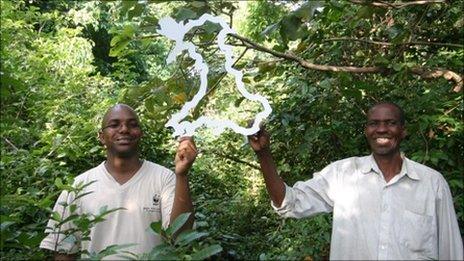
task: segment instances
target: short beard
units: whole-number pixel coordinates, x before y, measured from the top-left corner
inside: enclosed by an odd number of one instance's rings
[[[135,149],[134,149],[123,151],[111,151],[110,153],[116,157],[126,159],[132,158],[136,156],[138,156],[139,153],[137,148]]]

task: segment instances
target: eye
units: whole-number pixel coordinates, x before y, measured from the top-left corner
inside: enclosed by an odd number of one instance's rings
[[[131,122],[127,125],[131,128],[140,128],[140,126],[138,122]]]
[[[117,122],[110,122],[107,126],[102,129],[108,128],[111,129],[118,129],[120,126],[121,125]]]
[[[387,126],[388,126],[392,127],[397,125],[397,122],[393,120],[388,121],[386,122]]]
[[[369,121],[365,124],[369,127],[374,127],[378,125],[378,122],[376,121]]]

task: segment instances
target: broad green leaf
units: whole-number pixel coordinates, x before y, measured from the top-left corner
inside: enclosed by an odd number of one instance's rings
[[[357,14],[357,17],[360,18],[364,18],[366,19],[371,18],[374,12],[373,8],[369,6],[362,6],[359,10]]]
[[[242,102],[244,101],[245,97],[239,97],[239,98],[235,100],[234,105],[235,107],[239,107]]]
[[[129,38],[125,38],[122,40],[117,42],[115,46],[110,49],[109,56],[111,57],[115,57],[120,55],[126,46],[130,43],[130,39]]]
[[[120,35],[116,35],[111,39],[110,44],[110,46],[113,47],[122,40],[122,37]]]
[[[145,7],[145,5],[140,3],[137,3],[133,8],[129,10],[128,15],[129,20],[130,20],[134,17],[139,16],[141,15]]]
[[[149,259],[152,260],[179,260],[180,258],[175,253],[175,248],[167,244],[162,243],[154,248],[152,250],[149,255]]]
[[[4,221],[6,222],[2,222],[0,226],[2,232],[7,229],[7,228],[15,223],[16,222],[10,221]]]
[[[394,65],[392,66],[395,71],[401,71],[403,69],[403,65],[398,63],[394,63],[396,64],[392,64]]]
[[[292,12],[297,17],[301,19],[307,20],[311,19],[317,7],[323,6],[322,5],[322,1],[308,1],[304,3],[303,3],[299,8]]]
[[[64,219],[59,221],[57,225],[58,226],[60,226],[71,221],[75,220],[79,218],[79,215],[75,214],[73,214],[68,216]]]
[[[223,28],[218,24],[207,21],[202,27],[206,32],[208,34],[212,34],[216,32],[217,32]]]
[[[111,245],[102,250],[96,254],[91,255],[91,260],[100,260],[105,257],[110,255],[114,255],[119,253],[119,250],[130,247],[135,245],[137,244],[122,244],[120,245]]]
[[[268,35],[272,34],[275,30],[279,28],[279,23],[275,23],[273,24],[272,24],[266,27],[261,33],[261,35],[265,36]]]
[[[150,226],[153,231],[158,234],[161,234],[162,226],[162,222],[160,221],[156,221],[158,222],[152,222]]]
[[[175,15],[175,19],[178,21],[184,21],[188,19],[193,19],[197,17],[197,13],[190,9],[184,8],[180,8],[176,14]]]
[[[171,236],[175,234],[187,221],[191,214],[192,213],[186,212],[188,213],[183,213],[176,218],[173,222],[166,230],[166,234],[169,236]]]
[[[61,216],[60,213],[56,212],[58,211],[53,211],[55,212],[52,212],[51,219],[58,222],[61,220]]]
[[[284,17],[280,23],[281,25],[281,29],[280,31],[281,35],[287,39],[294,40],[298,39],[300,35],[298,32],[299,27],[300,29],[301,24],[301,20],[297,17],[293,15],[289,15],[289,16]]]
[[[187,99],[187,96],[185,92],[184,92],[177,94],[172,97],[173,101],[174,101],[179,104],[184,104]]]
[[[178,236],[176,239],[175,244],[182,246],[187,245],[191,242],[195,240],[205,236],[209,234],[205,232],[189,231],[185,231],[178,235]]]
[[[63,187],[64,186],[61,178],[56,178],[54,183],[57,188],[62,189]]]
[[[201,260],[205,259],[222,251],[222,247],[219,245],[211,245],[191,255],[192,260]]]
[[[200,1],[194,1],[190,3],[192,4],[191,5],[196,8],[201,8],[206,6],[207,4],[206,2]]]
[[[80,182],[78,183],[76,187],[79,190],[81,190],[87,187],[96,182],[96,180],[92,180],[94,181],[86,182],[88,183]],[[68,180],[68,183],[73,183],[73,180]]]
[[[145,100],[145,106],[147,110],[148,111],[152,113],[154,112],[155,108],[155,99],[152,98],[154,97],[151,97]]]
[[[88,195],[94,192],[92,191],[91,191],[84,193],[80,193],[76,196],[74,200],[76,200],[83,197]]]
[[[126,24],[120,34],[121,38],[132,38],[136,30],[136,29],[135,25],[131,24]]]
[[[137,4],[137,1],[121,1],[121,7],[120,11],[123,16]]]

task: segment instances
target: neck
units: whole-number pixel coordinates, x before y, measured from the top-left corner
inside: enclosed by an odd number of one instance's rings
[[[108,171],[119,184],[123,184],[133,177],[140,168],[142,166],[142,162],[139,158],[138,154],[132,157],[126,158],[119,157],[112,155],[107,155],[107,159],[105,163],[105,167],[106,167]]]
[[[402,160],[400,152],[396,152],[396,153],[389,155],[381,155],[373,154],[375,160],[380,170],[381,170],[386,182],[388,183],[391,179],[401,171],[402,164]]]

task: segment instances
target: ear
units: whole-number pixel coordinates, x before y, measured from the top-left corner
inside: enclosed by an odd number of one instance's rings
[[[405,127],[403,125],[402,130],[401,136],[402,140],[408,135],[408,133]]]
[[[104,139],[103,136],[103,132],[104,131],[100,130],[98,132],[98,138],[101,144],[104,145],[105,145]]]

